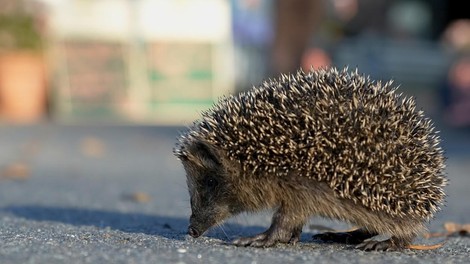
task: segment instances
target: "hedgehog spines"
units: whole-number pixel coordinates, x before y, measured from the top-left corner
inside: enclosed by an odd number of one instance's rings
[[[180,143],[184,148],[184,143],[196,138],[203,139],[224,151],[229,159],[239,161],[245,174],[250,174],[254,177],[286,177],[292,173],[326,183],[333,189],[338,197],[349,199],[374,211],[382,211],[397,217],[415,217],[429,219],[438,209],[445,195],[442,188],[447,182],[443,175],[444,165],[443,150],[439,147],[440,139],[430,119],[426,118],[421,110],[417,112],[414,99],[398,93],[392,82],[372,81],[369,76],[360,75],[357,69],[352,72],[330,68],[305,73],[301,70],[293,74],[281,75],[279,79],[266,81],[251,90],[235,96],[224,97],[211,109],[203,113],[202,119],[192,126],[189,133]]]

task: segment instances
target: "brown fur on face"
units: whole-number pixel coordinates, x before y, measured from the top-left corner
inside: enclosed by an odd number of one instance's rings
[[[217,224],[237,212],[237,208],[232,205],[235,194],[231,190],[227,175],[227,171],[222,164],[217,152],[204,142],[198,141],[188,145],[185,151],[187,154],[181,157],[182,162],[187,174],[187,183],[190,196],[190,200],[192,213],[190,219],[190,231],[195,238],[201,235],[209,228]]]

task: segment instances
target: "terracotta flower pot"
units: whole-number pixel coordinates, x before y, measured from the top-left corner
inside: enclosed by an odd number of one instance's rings
[[[0,113],[2,119],[10,122],[21,123],[25,123],[38,121],[44,116],[46,105],[46,93],[45,68],[44,59],[42,55],[35,53],[21,52],[15,53],[6,53],[0,54]]]

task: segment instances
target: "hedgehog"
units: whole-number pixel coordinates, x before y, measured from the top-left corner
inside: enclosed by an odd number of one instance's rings
[[[222,97],[212,108],[204,112],[178,139],[174,153],[184,166],[190,198],[191,212],[188,234],[195,238],[204,234],[210,227],[221,224],[227,218],[245,212],[254,213],[267,209],[273,210],[272,223],[266,231],[254,236],[237,238],[232,243],[237,246],[269,247],[279,243],[298,243],[304,225],[313,215],[354,224],[358,229],[347,232],[330,232],[314,235],[315,240],[352,244],[362,250],[397,250],[409,247],[414,239],[426,231],[426,225],[440,209],[445,199],[444,188],[447,184],[444,151],[440,146],[441,140],[431,120],[425,116],[423,111],[417,109],[414,99],[398,92],[392,81],[376,81],[358,71],[331,67],[282,75],[278,78],[265,81],[260,85],[240,94]]]

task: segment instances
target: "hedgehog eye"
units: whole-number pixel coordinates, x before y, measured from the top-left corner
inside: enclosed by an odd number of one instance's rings
[[[216,187],[218,184],[218,182],[216,178],[212,177],[208,176],[210,177],[205,177],[204,182],[205,187],[209,188],[207,189],[212,189],[216,188]]]

